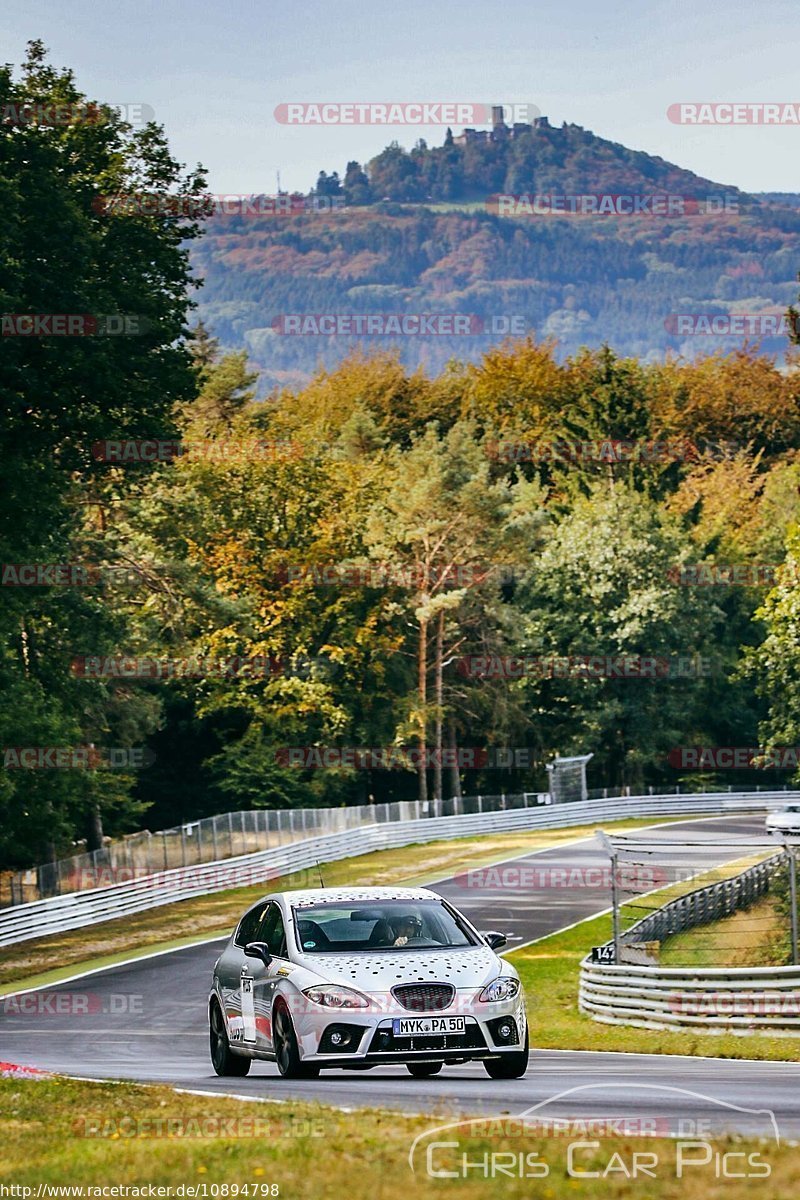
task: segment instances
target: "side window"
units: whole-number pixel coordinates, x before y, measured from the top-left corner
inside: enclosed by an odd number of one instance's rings
[[[270,903],[264,915],[254,940],[265,942],[268,946],[271,953],[276,957],[285,958],[287,954],[285,932],[283,919],[280,909],[276,903]]]
[[[247,912],[240,922],[234,941],[236,945],[242,947],[251,942],[257,940],[257,932],[266,910],[263,905],[259,905]]]

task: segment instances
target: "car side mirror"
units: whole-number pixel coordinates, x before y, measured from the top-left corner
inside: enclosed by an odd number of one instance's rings
[[[507,944],[507,939],[504,934],[496,931],[482,931],[481,936],[487,945],[492,949],[499,949]]]
[[[244,948],[244,953],[246,957],[256,959],[262,962],[264,966],[268,966],[273,958],[268,945],[264,942],[250,942]]]

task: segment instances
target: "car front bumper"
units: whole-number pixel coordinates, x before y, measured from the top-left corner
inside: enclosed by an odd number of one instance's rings
[[[394,1012],[390,1016],[382,1009],[320,1010],[293,1017],[302,1060],[321,1066],[346,1066],[433,1060],[460,1062],[493,1057],[521,1050],[525,1043],[526,1020],[524,999],[521,994],[511,1000],[433,1012]],[[465,1033],[398,1035],[393,1032],[393,1021],[399,1017],[423,1018],[456,1015],[465,1017]],[[503,1036],[505,1026],[511,1030],[511,1037]]]

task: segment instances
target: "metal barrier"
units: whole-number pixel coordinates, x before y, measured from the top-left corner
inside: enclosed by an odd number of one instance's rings
[[[15,905],[145,877],[175,868],[211,863],[293,843],[303,838],[320,836],[374,824],[417,819],[427,816],[465,815],[473,812],[496,811],[545,802],[546,793],[526,793],[522,795],[482,795],[428,802],[402,801],[375,805],[297,809],[265,809],[231,812],[197,820],[155,833],[146,830],[107,842],[101,849],[48,862],[25,870],[0,874],[0,907]]]
[[[581,801],[562,805],[528,804],[525,796],[503,797],[503,806],[487,813],[481,802],[476,811],[450,816],[426,816],[373,823],[322,836],[302,838],[294,842],[232,859],[170,870],[100,888],[32,902],[0,911],[0,946],[70,930],[185,899],[257,883],[265,883],[292,872],[314,868],[315,864],[405,845],[491,833],[597,824],[607,820],[665,815],[720,814],[757,810],[777,806],[800,794],[777,792],[771,793],[709,793],[685,796],[667,795]],[[369,809],[331,810],[343,814],[365,812]],[[409,802],[407,808],[420,810],[417,805]],[[463,801],[473,806],[475,797]]]
[[[265,809],[231,812],[195,820],[174,828],[153,832],[146,830],[107,842],[101,849],[47,862],[27,869],[0,873],[0,908],[12,906],[143,877],[162,871],[214,862],[292,843],[302,838],[323,835],[378,823],[496,811],[545,803],[549,799],[547,793],[477,795],[425,802],[403,801],[373,805],[300,809]],[[587,799],[631,797],[630,787],[598,789],[588,793]],[[736,794],[743,794],[750,789],[739,789]],[[673,794],[681,794],[678,786]]]
[[[664,1030],[696,1029],[705,1032],[770,1033],[783,1036],[800,1034],[800,966],[727,968],[674,968],[626,963],[593,962],[587,957],[580,965],[579,1008],[598,1022]],[[782,851],[734,876],[675,899],[636,923],[623,936],[621,945],[658,940],[725,917],[746,908],[768,892],[775,875],[788,858]]]

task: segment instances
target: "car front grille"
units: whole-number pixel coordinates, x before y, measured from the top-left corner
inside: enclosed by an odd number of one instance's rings
[[[392,990],[392,994],[404,1009],[414,1012],[429,1012],[442,1011],[451,1005],[455,996],[455,988],[452,984],[434,983],[421,983],[417,984],[396,985]]]

